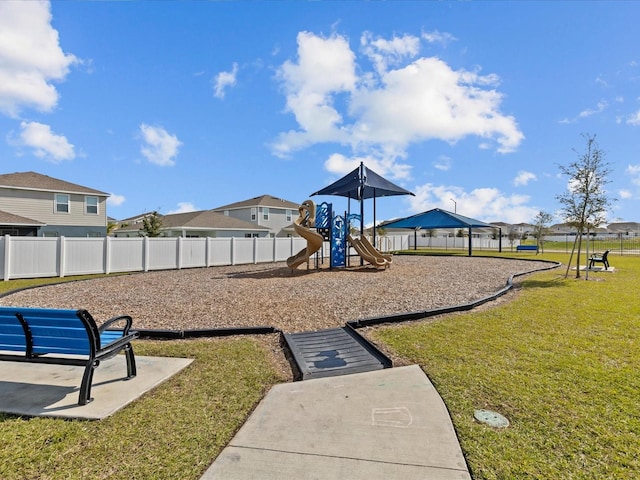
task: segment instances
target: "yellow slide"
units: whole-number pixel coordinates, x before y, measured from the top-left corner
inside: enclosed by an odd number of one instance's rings
[[[310,257],[322,247],[324,239],[319,233],[311,230],[315,225],[315,204],[312,200],[307,200],[299,206],[299,216],[294,222],[294,228],[296,233],[307,240],[307,247],[296,254],[287,259],[287,265],[291,270],[295,269],[300,265],[308,261]]]
[[[392,262],[392,256],[388,254],[384,254],[378,250],[364,237],[355,238],[350,235],[347,238],[349,243],[356,251],[359,256],[369,263],[377,268],[387,268]]]

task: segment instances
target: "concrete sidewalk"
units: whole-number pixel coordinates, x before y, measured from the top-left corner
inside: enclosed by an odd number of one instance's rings
[[[93,401],[83,406],[78,405],[78,394],[84,367],[14,362],[2,362],[0,373],[0,412],[29,416],[43,416],[95,420],[108,417],[179,372],[191,363],[193,359],[157,357],[136,356],[137,376],[126,381],[126,364],[124,355],[118,355],[104,362],[95,370],[92,389]]]
[[[356,480],[395,479],[435,479],[442,480],[471,478],[445,405],[427,377],[417,365],[278,385],[273,387],[229,444],[203,476],[201,480],[290,479]]]

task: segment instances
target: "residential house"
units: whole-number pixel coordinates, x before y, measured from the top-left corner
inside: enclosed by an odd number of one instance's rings
[[[610,233],[616,234],[624,236],[640,236],[640,223],[636,222],[616,222],[610,223],[607,227],[607,231]]]
[[[213,237],[217,238],[232,237],[268,237],[270,233],[268,227],[263,227],[218,213],[210,210],[183,213],[160,215],[161,226],[160,231],[160,237]],[[114,237],[136,237],[144,235],[143,230],[143,219],[152,213],[146,213],[120,222],[121,227],[113,231]]]
[[[294,236],[294,231],[292,227],[292,223],[298,215],[298,208],[300,204],[269,195],[263,195],[254,198],[226,205],[213,209],[214,212],[220,213],[226,216],[252,223],[255,225],[268,228],[270,237],[283,237]]]
[[[47,176],[34,172],[18,172],[20,173],[0,174],[0,234],[28,236],[105,237],[107,232],[106,200],[110,195],[104,192]]]

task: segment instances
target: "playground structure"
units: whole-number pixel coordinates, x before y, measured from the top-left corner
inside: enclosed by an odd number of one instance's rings
[[[287,266],[292,270],[309,261],[312,255],[322,248],[324,241],[330,241],[330,268],[347,267],[348,248],[353,247],[356,252],[362,259],[378,269],[384,269],[390,266],[392,262],[392,255],[383,253],[376,249],[363,234],[356,238],[349,233],[351,222],[362,219],[360,215],[352,214],[334,215],[331,204],[324,202],[317,207],[312,200],[306,200],[299,207],[299,217],[293,222],[296,233],[307,240],[307,247],[287,259]]]
[[[392,262],[392,255],[383,253],[378,250],[371,244],[367,238],[363,236],[354,238],[350,233],[347,237],[348,242],[355,250],[359,256],[369,263],[377,268],[386,268],[390,266]]]
[[[315,227],[315,214],[316,210],[315,203],[310,200],[306,200],[298,208],[299,214],[298,218],[294,221],[294,229],[296,233],[307,240],[307,247],[296,254],[287,259],[287,265],[291,270],[295,269],[302,264],[309,261],[310,257],[322,247],[324,240],[323,236],[311,229]]]

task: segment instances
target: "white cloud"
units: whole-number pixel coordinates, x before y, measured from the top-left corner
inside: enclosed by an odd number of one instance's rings
[[[186,213],[195,211],[197,210],[193,204],[189,202],[178,202],[177,206],[178,207],[166,213],[169,214]]]
[[[50,111],[58,103],[58,93],[52,82],[64,80],[69,71],[70,66],[78,62],[74,55],[64,53],[60,47],[58,33],[51,25],[52,18],[49,1],[0,1],[0,112],[13,117],[17,116],[23,108],[29,107],[42,111]]]
[[[238,71],[238,64],[234,62],[232,68],[231,72],[221,72],[216,75],[214,83],[214,96],[221,99],[225,97],[227,87],[234,86],[236,83],[236,78]]]
[[[632,183],[637,184],[635,185],[640,185],[640,164],[636,164],[638,165],[628,165],[626,169],[625,168],[625,172],[631,179]]]
[[[53,133],[50,126],[36,122],[26,122],[24,121],[20,123],[21,131],[19,138],[19,144],[33,149],[36,156],[55,163],[58,163],[64,160],[70,160],[75,158],[74,145],[68,142],[65,136]]]
[[[468,192],[458,186],[436,186],[431,183],[414,188],[415,197],[409,197],[411,210],[416,213],[436,208],[440,208],[449,211],[455,211],[459,214],[487,222],[500,221],[512,223],[530,222],[540,210],[525,205],[531,198],[525,195],[508,195],[495,188],[478,188]]]
[[[282,81],[286,94],[286,111],[293,113],[301,130],[281,133],[278,140],[273,144],[274,154],[281,156],[287,156],[292,152],[319,142],[345,142],[350,138],[340,126],[342,117],[333,105],[335,95],[351,92],[355,88],[357,79],[355,71],[354,55],[345,38],[335,35],[325,39],[306,32],[299,32],[298,37],[298,63],[287,61],[278,70],[278,78]]]
[[[111,193],[109,197],[107,199],[107,203],[109,206],[116,207],[120,206],[124,204],[126,200],[125,196],[112,193]]]
[[[377,72],[381,74],[387,71],[388,66],[400,64],[406,58],[413,58],[418,54],[420,46],[420,39],[414,36],[408,35],[401,37],[393,37],[390,41],[379,37],[374,38],[372,33],[366,31],[361,37],[360,41],[363,52],[373,63]]]
[[[447,171],[451,168],[452,160],[451,158],[445,155],[440,155],[437,160],[433,162],[433,166],[437,169],[443,171]]]
[[[513,182],[515,186],[523,186],[527,185],[530,181],[534,181],[537,180],[537,176],[533,173],[525,171],[519,171],[516,177]]]
[[[578,113],[578,115],[572,118],[565,118],[558,123],[567,124],[575,123],[577,120],[589,117],[603,112],[610,105],[606,100],[602,100],[596,104],[596,108],[587,108]]]
[[[604,111],[608,106],[608,102],[604,100],[598,102],[597,106],[595,109],[591,108],[586,109],[580,112],[578,116],[580,118],[585,118]]]
[[[430,32],[422,32],[422,38],[426,41],[431,44],[436,43],[440,44],[444,46],[453,41],[458,39],[454,36],[446,32],[440,32],[437,30]]]
[[[182,144],[175,135],[169,134],[164,128],[157,126],[151,126],[141,123],[140,128],[144,143],[141,147],[141,152],[143,156],[152,163],[161,166],[173,166],[179,149]]]
[[[618,191],[618,193],[619,197],[623,199],[629,199],[633,198],[633,194],[631,191],[623,189],[622,189]]]
[[[294,115],[299,128],[281,133],[272,145],[273,153],[283,157],[318,143],[334,143],[349,147],[352,157],[367,157],[389,166],[407,157],[407,149],[412,144],[435,139],[453,143],[468,136],[478,136],[482,141],[482,146],[489,146],[502,153],[515,151],[524,137],[514,117],[502,114],[500,108],[503,96],[496,89],[499,79],[496,75],[480,75],[479,71],[454,70],[441,59],[423,57],[412,60],[419,52],[418,37],[405,36],[384,40],[367,33],[362,36],[363,52],[375,63],[374,71],[368,71],[359,63],[346,38],[336,34],[326,38],[302,31],[298,36],[298,55],[296,61],[287,61],[280,68],[278,74],[287,98],[287,111]]]
[[[358,167],[362,162],[376,173],[382,176],[388,176],[397,179],[408,179],[411,167],[409,165],[386,161],[371,157],[353,157],[349,158],[341,154],[336,153],[331,155],[325,162],[324,166],[327,171],[333,174],[340,175],[346,174]]]
[[[638,110],[638,111],[631,115],[627,117],[626,122],[628,124],[635,126],[640,126],[640,110]]]

